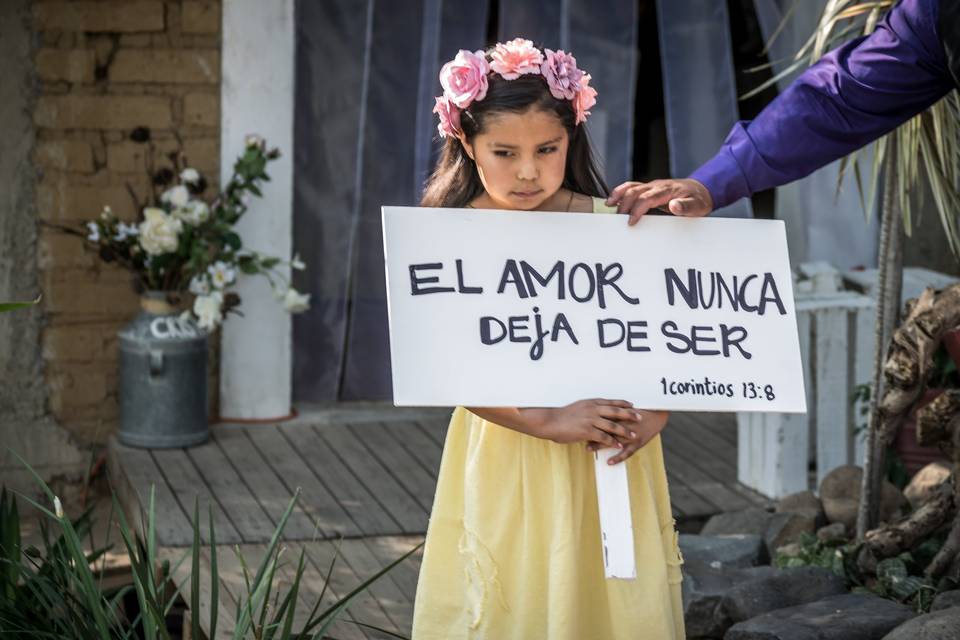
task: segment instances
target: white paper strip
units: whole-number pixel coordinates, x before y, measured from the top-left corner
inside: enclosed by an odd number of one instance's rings
[[[610,448],[595,452],[595,468],[602,546],[606,578],[636,579],[636,566],[627,470],[624,463],[609,465],[608,460],[620,451]]]

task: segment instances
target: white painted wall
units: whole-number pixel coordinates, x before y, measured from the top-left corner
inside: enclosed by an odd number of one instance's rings
[[[221,175],[223,184],[230,178],[234,159],[242,149],[245,134],[256,133],[265,137],[270,147],[278,147],[283,155],[267,167],[272,181],[264,185],[262,199],[253,199],[249,210],[239,224],[238,229],[246,247],[286,259],[290,259],[292,248],[292,184],[294,72],[294,0],[231,0],[223,3],[222,28],[221,145]],[[250,419],[267,419],[289,415],[291,404],[292,325],[290,316],[282,309],[264,278],[242,277],[237,288],[242,300],[241,310],[245,317],[231,316],[223,328],[221,371],[221,414],[226,417]]]

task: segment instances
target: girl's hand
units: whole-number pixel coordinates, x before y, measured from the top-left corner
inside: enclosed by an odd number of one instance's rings
[[[626,440],[621,439],[622,451],[610,459],[607,463],[612,465],[624,461],[644,446],[654,437],[660,433],[666,425],[669,415],[667,411],[634,410],[644,417],[635,431],[636,437]],[[592,452],[602,448],[593,443],[588,443],[586,448]]]
[[[713,209],[713,201],[710,193],[702,183],[692,179],[663,179],[646,183],[636,182],[626,182],[614,188],[606,202],[608,206],[618,205],[618,213],[626,213],[630,215],[628,222],[631,226],[637,223],[644,214],[651,209],[655,208],[663,210],[678,216],[695,217],[707,216]]]
[[[589,442],[599,448],[622,448],[621,442],[631,442],[639,436],[642,417],[632,407],[632,403],[623,400],[590,399],[579,401],[558,409],[546,409],[537,436],[559,443]]]

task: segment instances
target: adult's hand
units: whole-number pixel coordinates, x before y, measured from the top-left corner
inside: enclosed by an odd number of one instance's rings
[[[618,213],[629,213],[628,225],[635,225],[645,213],[652,209],[667,206],[666,210],[675,215],[689,217],[700,217],[708,215],[713,209],[713,202],[710,194],[704,185],[694,179],[662,179],[645,183],[637,182],[626,182],[614,188],[606,202],[608,206],[618,205]]]

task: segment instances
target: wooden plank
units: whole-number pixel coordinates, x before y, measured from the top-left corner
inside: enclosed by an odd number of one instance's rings
[[[160,547],[157,551],[158,557],[161,561],[168,560],[172,571],[171,575],[183,600],[189,608],[192,598],[192,564],[189,550],[181,548]],[[213,602],[211,587],[209,554],[201,553],[199,587],[200,585],[199,612],[190,611],[190,615],[196,615],[202,629],[208,638],[210,634],[210,616]],[[236,603],[230,593],[222,588],[219,590],[217,624],[217,632],[213,640],[225,640],[231,638],[236,624]],[[176,566],[185,553],[187,557]]]
[[[719,435],[718,429],[712,428],[701,422],[693,414],[680,414],[683,434],[694,440],[702,447],[712,452],[735,469],[737,450],[736,444]],[[672,427],[673,415],[666,428]],[[731,414],[716,414],[727,416]]]
[[[716,506],[710,503],[705,500],[686,485],[670,484],[669,491],[672,503],[683,510],[683,517],[689,518],[713,515],[719,512]]]
[[[754,506],[764,508],[773,508],[776,504],[776,500],[770,498],[738,482],[726,485],[730,490],[741,495]]]
[[[850,412],[848,361],[848,328],[847,311],[843,309],[827,309],[816,312],[816,359],[815,366],[817,431],[817,486],[825,475],[835,468],[852,462],[852,450],[849,430]]]
[[[109,468],[111,473],[111,482],[121,501],[127,518],[133,528],[143,534],[145,515],[149,505],[152,486],[154,491],[155,519],[155,528],[158,544],[162,546],[186,546],[192,542],[192,530],[189,519],[167,483],[164,476],[148,450],[127,447],[119,443],[115,438],[111,438],[108,447]]]
[[[362,539],[378,560],[381,566],[388,565],[396,560],[424,541],[422,536],[401,537],[397,536],[377,536]],[[416,592],[423,552],[422,546],[418,551],[392,569],[389,575],[411,602],[415,601]]]
[[[276,528],[268,515],[215,441],[212,439],[204,444],[187,449],[187,453],[193,461],[210,490],[226,512],[245,542],[269,542]]]
[[[679,510],[684,517],[694,517],[706,514],[712,514],[718,512],[717,507],[704,499],[692,490],[687,480],[689,476],[687,468],[688,463],[680,457],[673,450],[663,446],[663,453],[668,474],[668,484],[671,504]]]
[[[268,515],[274,527],[278,525],[293,496],[294,491],[285,486],[274,470],[254,447],[246,432],[247,428],[238,426],[220,427],[213,429],[213,438],[231,464],[243,474],[243,479],[262,508]],[[289,515],[283,534],[284,538],[295,539],[309,539],[324,535],[304,512],[299,503]],[[273,438],[282,438],[274,430],[268,428],[273,434]],[[255,430],[264,427],[250,427]],[[299,502],[305,501],[301,497]]]
[[[367,589],[357,594],[349,610],[354,620],[373,625],[380,628],[396,631],[395,626],[374,596]],[[329,586],[337,599],[343,598],[363,581],[343,558],[339,557],[335,563]],[[335,542],[326,541],[304,544],[308,557],[315,567],[325,575],[328,568],[337,551]],[[377,639],[390,637],[364,628],[364,632],[368,637]],[[300,547],[301,543],[294,543],[294,547]]]
[[[404,487],[417,501],[428,515],[430,513],[436,488],[436,481],[402,445],[396,444],[396,440],[390,435],[390,431],[398,431],[397,426],[380,423],[374,423],[355,428],[356,440],[362,443],[368,450]],[[369,434],[372,438],[359,436]]]
[[[368,590],[377,600],[396,628],[403,634],[409,636],[412,628],[413,616],[413,598],[406,595],[398,586],[391,575],[392,571],[371,584]],[[341,554],[357,575],[365,578],[374,575],[390,563],[381,563],[362,539],[344,540],[341,546]]]
[[[304,554],[304,567],[298,590],[298,603],[294,615],[293,630],[301,632],[322,593],[323,597],[317,610],[318,616],[336,603],[336,598],[330,589],[324,590],[326,572],[320,572]],[[341,613],[327,632],[326,637],[335,638],[339,640],[365,640],[367,637],[360,627],[350,622],[353,618],[348,610]],[[301,553],[306,554],[305,548],[301,546],[297,548],[286,548],[285,557],[278,570],[291,585],[295,579]],[[322,540],[304,544],[329,544]]]
[[[314,428],[315,432],[330,445],[332,450],[350,470],[356,478],[399,525],[404,533],[423,533],[426,529],[429,512],[415,500],[411,494],[401,485],[399,476],[393,474],[378,461],[360,441],[364,436],[364,427],[353,427],[349,425],[330,425]],[[376,531],[367,531],[368,535],[382,532]]]
[[[699,438],[699,434],[692,434],[688,431],[679,430],[672,433],[671,445],[681,450],[683,457],[695,463],[717,481],[726,483],[736,481],[736,469],[732,460],[725,457],[722,452],[713,450],[704,446],[704,442]]]
[[[717,506],[724,512],[731,511],[736,511],[753,507],[754,503],[747,499],[743,496],[729,488],[726,484],[718,482],[711,483],[698,483],[691,488],[708,501]]]
[[[676,432],[665,438],[661,437],[664,449],[672,452],[674,458],[683,461],[676,465],[675,472],[689,487],[699,483],[710,483],[720,481],[724,481],[723,474],[727,473],[730,477],[726,479],[731,482],[737,479],[727,470],[732,468],[724,466],[722,462],[717,460],[710,462],[706,460],[702,451],[688,440],[681,434]]]
[[[437,479],[441,460],[442,448],[431,438],[414,422],[384,424],[385,430],[395,442],[409,453],[433,479]]]
[[[402,528],[364,486],[315,430],[306,426],[285,426],[278,426],[278,430],[287,438],[292,448],[298,452],[305,463],[328,489],[362,534],[370,535],[383,534],[398,534],[403,532]]]
[[[681,415],[695,423],[700,425],[735,448],[737,445],[737,426],[735,418],[736,413],[716,412],[682,412]]]
[[[446,436],[446,432],[449,424],[449,419],[445,421],[433,419],[435,420],[419,420],[415,422],[442,450],[444,446]]]
[[[208,487],[187,454],[181,449],[155,449],[150,452],[180,504],[190,515],[191,522],[195,501],[199,502],[201,540],[205,543],[209,543],[208,520],[208,509],[212,509],[214,523],[216,530],[217,543],[235,544],[242,542],[243,538]],[[192,541],[192,529],[190,535]]]
[[[307,517],[316,523],[324,537],[353,536],[361,535],[361,530],[323,482],[311,470],[309,465],[276,427],[261,429],[251,429],[246,431],[247,436],[288,490],[301,489],[300,505]],[[284,539],[294,539],[294,531],[287,531]],[[296,426],[297,429],[309,430],[304,426]],[[313,539],[312,535],[305,539]]]

